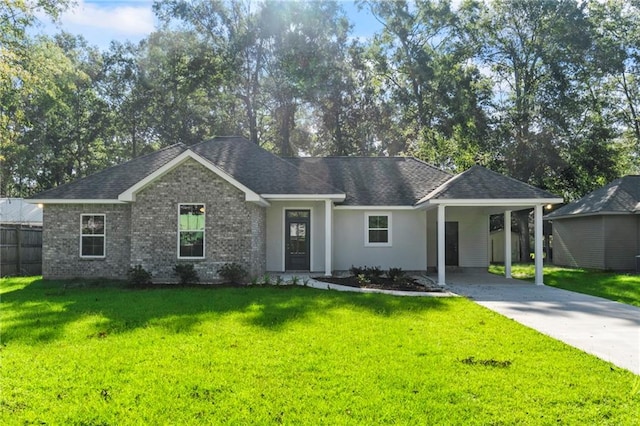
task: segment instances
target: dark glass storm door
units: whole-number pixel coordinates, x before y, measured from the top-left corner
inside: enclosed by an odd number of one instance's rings
[[[306,271],[310,269],[310,240],[309,236],[310,224],[310,210],[287,210],[285,213],[285,270],[304,270]]]
[[[458,222],[445,222],[445,266],[459,266],[459,243]]]

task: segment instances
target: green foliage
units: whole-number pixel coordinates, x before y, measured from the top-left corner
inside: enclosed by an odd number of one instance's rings
[[[80,38],[63,33],[51,38],[28,36],[39,10],[55,18],[70,2],[68,0],[0,1],[0,195],[24,196],[59,185],[180,140],[189,145],[215,135],[238,134],[282,155],[412,155],[451,171],[458,172],[478,163],[572,199],[622,175],[640,171],[640,26],[638,1],[529,0],[451,3],[447,1],[365,1],[362,13],[371,13],[381,24],[380,32],[369,38],[356,37],[339,2],[277,2],[160,0],[153,7],[162,27],[136,45],[115,43],[103,53]]]
[[[225,263],[219,268],[217,270],[218,275],[222,277],[225,281],[230,283],[237,284],[243,283],[248,274],[247,270],[241,265],[235,262],[230,263]]]
[[[594,270],[567,268],[545,265],[544,270],[544,284],[563,289],[595,296],[640,307],[640,275],[626,274]],[[512,277],[519,279],[533,281],[535,276],[534,266],[530,264],[517,264],[512,266]],[[504,275],[504,266],[498,265],[491,265],[488,272]]]
[[[194,284],[199,282],[199,277],[197,272],[194,267],[194,265],[189,263],[179,263],[174,266],[174,275],[179,277],[179,283],[185,285]]]
[[[395,282],[401,282],[405,280],[406,278],[406,273],[401,269],[403,268],[397,268],[391,267],[387,272],[387,276]]]
[[[349,271],[350,271],[351,275],[357,277],[361,275],[365,276],[368,279],[373,279],[381,277],[385,273],[379,266],[371,267],[366,266],[360,267],[356,267],[352,265]]]
[[[69,282],[21,278],[0,280],[0,321],[2,325],[1,424],[165,424],[169,418],[174,424],[220,424],[317,424],[320,417],[327,424],[635,424],[639,413],[638,376],[518,324],[462,298],[399,298],[385,295],[344,293],[299,287],[205,288],[167,288],[139,291],[113,286],[74,286]],[[62,296],[57,290],[68,284]],[[508,368],[500,368],[505,361],[510,361]]]
[[[356,275],[356,279],[358,283],[358,284],[363,285],[370,284],[371,282],[371,277],[363,273],[359,273],[361,274]]]
[[[134,286],[144,286],[148,285],[152,283],[152,274],[146,270],[139,264],[128,270],[127,275],[129,283]]]

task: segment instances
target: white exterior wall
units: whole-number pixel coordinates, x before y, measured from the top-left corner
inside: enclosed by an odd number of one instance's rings
[[[489,261],[489,214],[484,208],[464,207],[446,207],[445,212],[445,217],[447,222],[458,222],[458,227],[459,239],[458,243],[459,249],[459,267],[488,267]],[[437,210],[429,210],[427,216],[428,232],[427,230],[428,244],[428,268],[435,268],[437,265]]]
[[[392,267],[399,267],[405,270],[426,270],[427,248],[425,243],[427,231],[426,216],[425,211],[409,210],[392,210],[371,208],[371,210],[334,210],[333,257],[333,270],[343,271],[347,270],[352,266],[380,266],[383,270]],[[378,212],[391,213],[391,239],[392,245],[388,247],[365,247],[365,213]]]
[[[311,241],[310,266],[312,272],[317,272],[324,271],[325,237],[325,206],[324,201],[313,202],[307,201],[278,201],[273,203],[267,208],[266,231],[266,267],[267,271],[278,272],[284,271],[284,222],[285,218],[284,214],[285,210],[311,210],[311,227],[309,237]]]

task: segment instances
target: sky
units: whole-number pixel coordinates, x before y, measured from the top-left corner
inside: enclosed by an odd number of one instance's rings
[[[80,34],[92,45],[97,46],[101,49],[108,49],[111,40],[137,42],[149,35],[155,28],[156,20],[152,10],[153,0],[76,0],[76,4],[62,14],[58,23],[53,25],[46,16],[41,17],[42,25],[34,32],[52,35],[62,30],[74,34]],[[352,36],[357,37],[368,37],[380,28],[380,24],[366,11],[359,11],[353,0],[339,0],[351,21],[355,24]]]

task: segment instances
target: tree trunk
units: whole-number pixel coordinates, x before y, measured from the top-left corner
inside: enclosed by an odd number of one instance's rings
[[[520,211],[516,211],[514,215],[517,221],[519,229],[520,253],[520,262],[525,263],[530,263],[532,260],[530,254],[530,241],[529,218],[530,210],[524,210]]]

